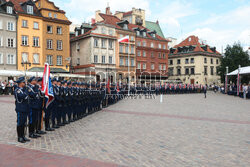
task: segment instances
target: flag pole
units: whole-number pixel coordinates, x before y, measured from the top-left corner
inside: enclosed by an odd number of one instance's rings
[[[227,94],[228,88],[227,84],[228,82],[228,75],[227,77],[228,73],[228,67],[227,65],[226,70],[225,83],[225,94]]]
[[[130,60],[129,51],[129,45],[130,47],[129,43],[131,42],[128,42],[128,95],[130,95],[130,67],[129,69],[130,62],[129,64]]]
[[[240,71],[241,65],[239,65],[237,79],[237,96],[239,96],[240,88]]]

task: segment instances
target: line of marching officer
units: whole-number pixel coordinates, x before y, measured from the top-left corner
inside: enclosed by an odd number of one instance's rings
[[[115,97],[117,93],[113,85],[109,96],[107,96],[106,84],[89,84],[76,82],[66,81],[67,80],[62,81],[55,78],[52,79],[53,89],[54,95],[54,99],[50,105],[46,106],[46,99],[41,91],[42,82],[42,78],[38,78],[32,77],[29,79],[27,85],[24,77],[20,77],[16,82],[14,94],[16,100],[15,102],[16,106],[17,120],[17,130],[18,142],[24,143],[30,141],[29,139],[25,137],[25,128],[28,120],[29,138],[37,138],[47,133],[45,132],[46,131],[54,131],[55,129],[75,121],[102,109],[102,106],[107,106],[114,103],[118,101],[118,99],[111,97],[114,95]],[[43,131],[42,131],[43,119],[44,117],[45,127],[45,131]],[[43,109],[46,116],[43,117]]]

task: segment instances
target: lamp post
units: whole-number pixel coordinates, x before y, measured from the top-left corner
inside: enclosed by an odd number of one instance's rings
[[[228,81],[228,75],[227,77],[228,73],[228,66],[226,66],[226,70],[225,83],[225,92],[227,95],[228,87],[227,85]]]
[[[26,78],[26,72],[29,64],[29,68],[31,65],[31,63],[27,61],[21,63],[24,68],[25,76],[25,80]]]

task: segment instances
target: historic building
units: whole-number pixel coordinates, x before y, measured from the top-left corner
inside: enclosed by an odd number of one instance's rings
[[[100,22],[101,23],[96,23],[91,25],[84,22],[80,27],[75,27],[75,37],[71,37],[71,54],[73,70],[73,73],[80,74],[91,77],[94,77],[96,81],[105,81],[109,76],[111,79],[111,81],[114,81],[116,72],[116,60],[117,40],[115,28],[110,25],[105,24]]]
[[[16,15],[13,6],[15,5],[10,1],[7,2],[2,0],[1,2],[0,0],[0,70],[15,70],[17,69],[16,62]]]
[[[215,47],[211,47],[197,37],[195,36],[190,36],[177,45],[170,49],[169,60],[169,79],[189,84],[209,84],[207,85],[216,84],[220,84],[220,77],[218,74],[218,67],[220,66],[220,62],[221,54],[217,51]]]
[[[61,10],[48,0],[39,0],[35,1],[29,0],[14,0],[10,1],[13,2],[15,11],[18,15],[17,26],[17,69],[20,70],[28,69],[30,71],[40,72],[43,71],[44,63],[47,62],[51,65],[51,72],[65,72],[69,71],[70,44],[69,43],[69,26],[71,23],[65,16],[65,12]]]
[[[109,7],[106,8],[106,13],[104,14],[99,11],[96,12],[96,21],[102,23],[109,25],[115,28],[116,34],[117,39],[123,38],[123,37],[128,36],[129,36],[129,44],[127,43],[120,43],[116,39],[116,44],[114,45],[118,48],[116,48],[116,58],[115,62],[116,66],[116,76],[115,80],[118,81],[124,82],[128,82],[128,77],[129,76],[131,84],[136,82],[136,66],[135,45],[135,33],[130,27],[130,25],[127,20],[121,20],[117,17],[113,15],[112,14]],[[128,71],[129,71],[129,75],[128,75]]]

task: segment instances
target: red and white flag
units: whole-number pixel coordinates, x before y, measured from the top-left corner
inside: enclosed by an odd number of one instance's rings
[[[238,69],[237,82],[237,94],[239,97],[240,87],[240,69]]]
[[[45,63],[44,71],[43,75],[42,86],[41,92],[45,94],[46,100],[46,107],[47,109],[49,105],[53,102],[54,98],[53,87],[51,82],[50,73],[50,68],[48,63]]]
[[[128,43],[129,41],[129,36],[128,35],[124,37],[119,39],[118,42],[121,43]]]

